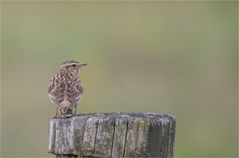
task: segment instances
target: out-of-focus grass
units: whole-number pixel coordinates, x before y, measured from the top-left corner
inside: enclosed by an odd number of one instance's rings
[[[236,117],[233,113],[233,70],[233,21],[236,11],[232,9],[235,2],[118,2],[32,2],[28,1],[22,2],[1,2],[1,70],[2,74],[1,79],[2,86],[1,93],[1,157],[18,156],[27,157],[51,157],[47,152],[48,121],[56,109],[50,102],[47,95],[47,85],[50,78],[55,72],[61,62],[68,59],[73,59],[88,63],[88,67],[81,71],[81,77],[84,88],[84,94],[78,112],[82,113],[93,112],[110,112],[114,111],[135,112],[149,111],[174,114],[177,118],[177,125],[175,151],[175,157],[224,157],[233,156],[233,146],[236,150],[237,141],[236,132]]]

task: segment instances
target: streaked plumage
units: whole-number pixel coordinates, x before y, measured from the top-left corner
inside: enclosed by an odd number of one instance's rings
[[[57,109],[56,116],[64,117],[65,116],[72,115],[74,107],[76,113],[76,108],[80,101],[83,91],[83,87],[81,86],[81,82],[78,74],[81,67],[85,66],[87,64],[82,64],[76,61],[72,60],[71,61],[67,61],[61,64],[60,68],[57,72],[51,79],[49,83],[48,90],[48,94],[51,101],[51,102],[57,106]]]

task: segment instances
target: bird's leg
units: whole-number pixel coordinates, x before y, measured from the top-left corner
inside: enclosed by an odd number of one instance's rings
[[[58,117],[58,114],[59,110],[57,106],[55,116],[53,117]]]

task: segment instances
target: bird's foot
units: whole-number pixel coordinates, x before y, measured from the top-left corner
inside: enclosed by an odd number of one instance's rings
[[[55,119],[61,117],[58,115],[53,115],[52,118]]]

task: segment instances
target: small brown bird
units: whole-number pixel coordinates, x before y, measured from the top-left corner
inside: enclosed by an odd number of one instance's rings
[[[81,68],[87,65],[88,64],[83,64],[79,62],[72,60],[64,62],[60,65],[60,69],[57,72],[51,79],[48,86],[48,95],[52,103],[56,105],[57,108],[55,117],[62,117],[71,116],[73,113],[73,109],[75,108],[74,114],[76,114],[77,105],[81,102],[80,101],[83,91],[83,87],[81,86],[81,82],[79,76],[79,72]]]

